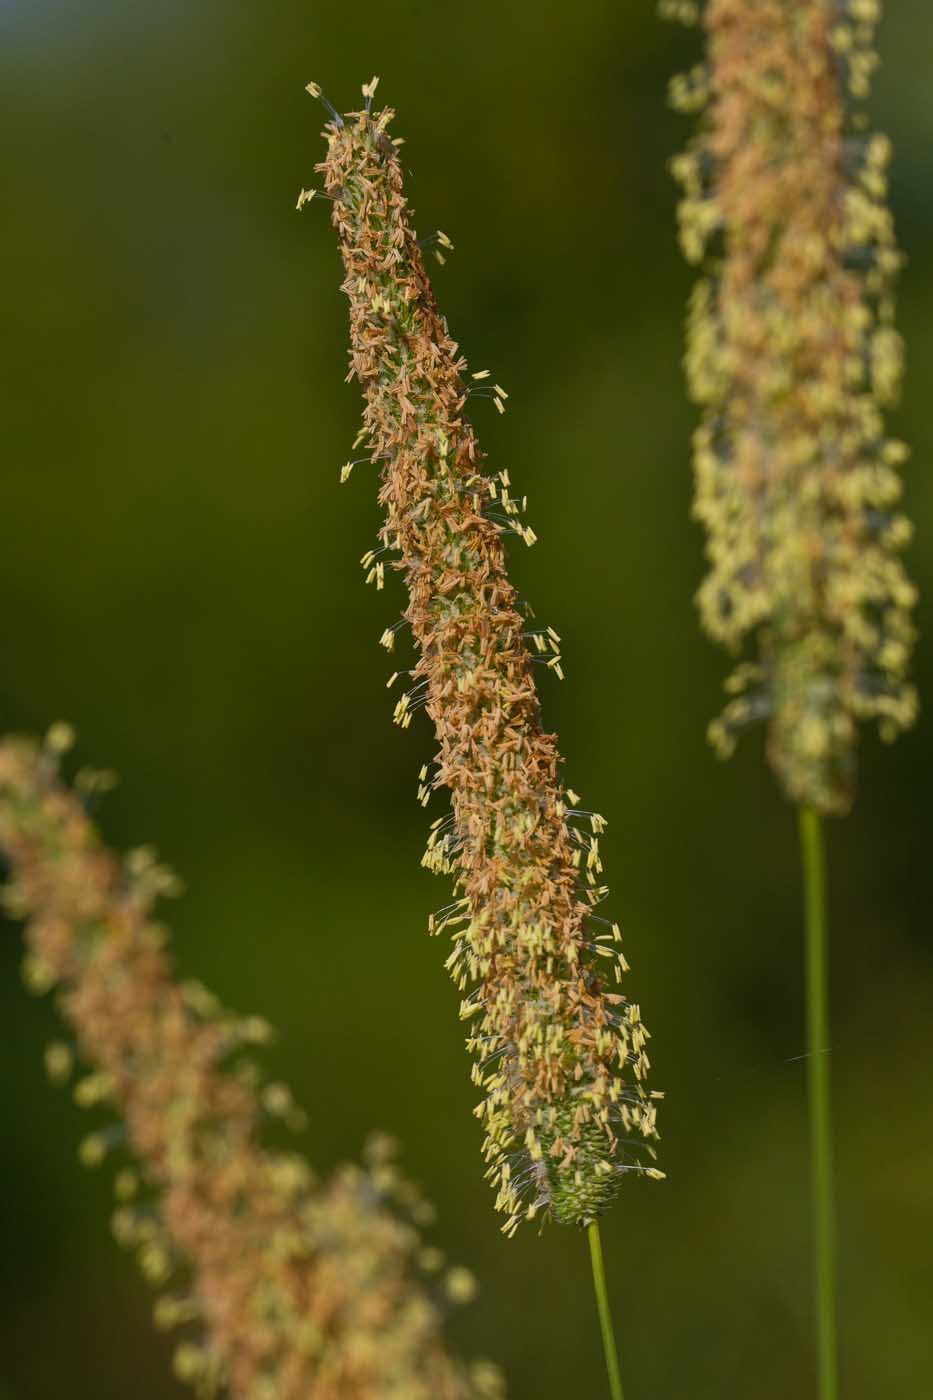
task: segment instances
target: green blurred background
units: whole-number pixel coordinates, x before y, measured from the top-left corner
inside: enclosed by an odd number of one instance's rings
[[[651,3],[298,4],[295,0],[0,0],[5,299],[2,532],[2,727],[37,731],[63,716],[80,730],[79,760],[118,767],[124,781],[101,811],[108,837],[122,846],[153,840],[189,886],[171,915],[181,969],[281,1029],[269,1067],[290,1080],[311,1118],[303,1143],[319,1169],[354,1154],[375,1125],[404,1139],[407,1165],[440,1207],[435,1240],[480,1276],[481,1300],[453,1322],[457,1346],[503,1362],[514,1399],[601,1396],[603,1381],[584,1239],[560,1229],[503,1240],[484,1184],[456,996],[424,924],[447,887],[418,867],[428,817],[414,802],[418,768],[434,749],[424,722],[394,730],[379,635],[402,601],[394,579],[381,595],[364,588],[357,562],[380,522],[370,468],[336,484],[359,420],[358,386],[344,386],[346,313],[327,208],[293,209],[321,154],[322,113],[302,89],[312,77],[344,108],[374,71],[396,107],[420,230],[446,229],[457,249],[435,280],[452,329],[476,368],[489,366],[512,395],[505,419],[480,402],[475,413],[486,449],[528,495],[539,546],[512,551],[519,585],[565,640],[567,683],[544,679],[546,721],[560,730],[569,781],[610,818],[605,861],[666,1099],[663,1116],[665,1184],[631,1183],[604,1231],[632,1400],[779,1400],[812,1393],[806,1158],[799,879],[793,815],[776,794],[753,737],[729,766],[718,765],[703,741],[727,662],[700,636],[691,600],[702,570],[702,539],[688,516],[690,411],[680,376],[682,314],[691,279],[676,249],[668,159],[687,139],[688,125],[665,107],[667,78],[697,57],[697,36],[656,20]],[[856,813],[830,829],[843,1369],[847,1400],[929,1395],[933,1365],[933,1160],[930,728],[927,718],[891,751],[866,738]],[[74,1149],[87,1120],[43,1082],[41,1051],[57,1025],[52,1006],[28,1000],[18,981],[19,931],[1,940],[0,1387],[5,1400],[162,1400],[184,1393],[169,1376],[170,1343],[152,1332],[148,1288],[108,1235],[110,1180],[80,1170]],[[933,123],[925,0],[898,0],[885,24],[872,116],[896,141],[892,200],[908,262],[899,291],[910,373],[894,427],[915,446],[906,481],[924,634],[933,604],[930,453],[933,446]],[[921,643],[916,670],[930,708],[933,651]]]

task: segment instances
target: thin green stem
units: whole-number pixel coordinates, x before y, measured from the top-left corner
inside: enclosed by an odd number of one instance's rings
[[[587,1231],[600,1327],[608,1375],[611,1400],[624,1400],[620,1366],[608,1295],[600,1234],[598,1221],[594,1220],[587,1226]]]
[[[812,808],[802,807],[799,816],[805,892],[809,1103],[812,1201],[814,1241],[814,1271],[820,1400],[838,1400],[838,1383],[835,1308],[835,1236],[829,1045],[828,942],[824,847],[821,815]]]

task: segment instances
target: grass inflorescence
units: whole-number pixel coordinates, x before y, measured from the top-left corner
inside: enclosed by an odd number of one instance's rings
[[[647,1087],[647,1032],[629,995],[618,927],[595,913],[605,896],[599,850],[603,818],[580,810],[578,798],[562,783],[556,739],[542,728],[534,662],[560,674],[559,640],[553,630],[531,628],[507,575],[505,537],[534,542],[506,471],[489,471],[465,410],[473,386],[489,377],[484,370],[472,376],[437,307],[407,204],[396,143],[388,133],[392,110],[371,111],[375,82],[365,87],[365,109],[342,116],[331,109],[323,177],[345,266],[344,289],[350,301],[351,371],[365,394],[364,424],[357,443],[381,469],[380,500],[387,512],[379,549],[363,558],[369,579],[382,587],[387,557],[404,575],[409,597],[404,614],[419,654],[395,717],[403,725],[422,706],[432,720],[440,747],[432,768],[422,769],[420,795],[425,804],[435,789],[449,788],[452,813],[433,825],[425,864],[455,876],[455,900],[431,924],[453,940],[447,965],[465,996],[461,1013],[470,1023],[487,1159],[507,1231],[536,1216],[584,1225],[606,1210],[627,1171],[654,1174],[655,1103]],[[506,393],[493,384],[487,392],[501,411]],[[383,635],[392,647],[395,628]]]
[[[892,280],[899,263],[886,193],[887,138],[866,133],[851,100],[865,97],[874,61],[873,30],[880,8],[877,0],[710,0],[703,6],[678,6],[683,18],[703,18],[707,59],[673,84],[674,103],[700,115],[699,135],[673,166],[685,190],[680,207],[682,245],[689,260],[705,267],[690,308],[687,368],[691,393],[704,412],[694,445],[695,512],[706,528],[709,571],[698,595],[706,631],[742,657],[727,686],[733,697],[709,734],[724,755],[750,721],[768,721],[770,759],[789,798],[825,813],[845,811],[853,800],[857,722],[874,719],[887,739],[913,722],[917,699],[907,677],[913,634],[910,612],[916,595],[899,557],[911,528],[898,506],[904,445],[885,436],[882,409],[897,393],[902,347],[893,323]]]
[[[449,1354],[441,1327],[450,1303],[469,1298],[473,1283],[464,1269],[447,1269],[439,1250],[423,1246],[419,1227],[430,1218],[430,1207],[397,1168],[390,1139],[373,1138],[363,1165],[341,1167],[328,1180],[318,1180],[299,1154],[264,1148],[259,1129],[271,1116],[294,1120],[297,1110],[285,1085],[264,1084],[250,1054],[269,1038],[270,1027],[258,1017],[231,1015],[202,984],[177,981],[153,905],[177,883],[148,850],[120,859],[103,845],[80,796],[59,777],[59,756],[68,735],[57,725],[44,747],[25,740],[0,740],[0,853],[10,869],[5,905],[27,923],[26,979],[34,991],[55,991],[74,1042],[51,1045],[45,1058],[52,1077],[67,1080],[76,1059],[88,1067],[73,1090],[78,1104],[109,1110],[110,1122],[86,1135],[79,1154],[88,1166],[116,1158],[114,1232],[119,1242],[135,1251],[144,1274],[159,1291],[154,1318],[160,1327],[181,1329],[174,1369],[202,1395],[228,1394],[240,1400],[495,1400],[503,1394],[497,1370],[485,1362],[462,1366]]]

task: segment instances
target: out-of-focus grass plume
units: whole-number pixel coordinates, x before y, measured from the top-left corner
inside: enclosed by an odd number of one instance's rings
[[[53,990],[87,1072],[74,1086],[75,1101],[84,1108],[108,1108],[113,1120],[84,1137],[79,1155],[87,1167],[128,1154],[115,1178],[114,1235],[135,1252],[142,1272],[160,1292],[154,1311],[157,1326],[184,1330],[174,1352],[175,1373],[204,1397],[226,1394],[239,1400],[372,1400],[376,1396],[423,1400],[495,1400],[504,1393],[493,1366],[460,1367],[449,1355],[440,1329],[447,1303],[473,1291],[464,1269],[447,1270],[434,1279],[422,1265],[439,1252],[423,1247],[417,1222],[431,1211],[393,1164],[391,1143],[374,1138],[364,1168],[347,1166],[318,1183],[300,1155],[263,1148],[257,1134],[263,1118],[294,1118],[298,1112],[285,1085],[261,1082],[249,1051],[270,1038],[264,1020],[230,1015],[202,984],[176,981],[166,949],[167,932],[153,917],[156,899],[175,890],[176,879],[144,848],[120,860],[103,846],[81,800],[59,777],[59,756],[71,736],[57,724],[44,747],[10,738],[0,743],[0,852],[12,871],[4,903],[26,926],[25,982],[37,993]],[[59,1041],[47,1050],[46,1067],[54,1079],[70,1078],[72,1049]],[[86,793],[101,786],[91,773],[81,785]]]
[[[707,529],[710,568],[698,595],[702,619],[710,636],[748,654],[727,682],[733,697],[709,733],[718,750],[728,755],[738,732],[754,721],[768,720],[770,759],[790,799],[828,813],[848,810],[853,797],[857,721],[875,720],[888,740],[914,721],[917,692],[908,680],[916,592],[899,557],[912,531],[899,505],[905,445],[886,436],[881,412],[900,388],[902,349],[893,321],[892,278],[900,263],[886,194],[890,141],[867,134],[846,101],[866,98],[876,57],[873,45],[879,0],[709,0],[702,11],[708,59],[673,84],[676,105],[701,112],[701,135],[673,165],[685,189],[680,208],[681,239],[687,258],[708,268],[691,301],[687,366],[691,394],[704,410],[695,438],[696,514]]]

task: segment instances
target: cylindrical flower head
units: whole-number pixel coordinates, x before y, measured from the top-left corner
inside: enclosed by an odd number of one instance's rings
[[[473,1023],[474,1078],[485,1094],[477,1110],[486,1130],[485,1154],[508,1232],[537,1214],[566,1223],[587,1223],[608,1205],[626,1171],[661,1175],[651,1166],[656,1110],[645,1084],[648,1065],[639,1008],[625,996],[618,929],[593,913],[604,896],[598,840],[603,818],[579,810],[578,798],[561,784],[556,739],[542,728],[532,660],[561,674],[556,632],[531,629],[508,578],[503,538],[508,533],[533,543],[506,473],[488,474],[466,410],[465,363],[439,314],[404,196],[401,166],[387,128],[392,112],[370,113],[373,85],[368,86],[366,111],[335,118],[327,127],[328,155],[322,169],[347,274],[343,287],[350,300],[351,368],[366,396],[362,441],[382,467],[383,551],[396,552],[410,594],[405,616],[419,651],[412,687],[395,711],[403,726],[421,705],[432,719],[440,746],[433,779],[424,768],[420,796],[426,804],[432,788],[449,787],[453,814],[434,823],[425,864],[456,875],[456,900],[432,922],[432,932],[455,928],[448,966],[466,998],[461,1013]],[[367,555],[368,575],[381,586],[383,565]],[[495,385],[491,393],[501,411],[503,391]]]
[[[447,1303],[465,1298],[464,1270],[424,1272],[418,1226],[429,1209],[394,1166],[385,1139],[372,1143],[365,1167],[343,1167],[324,1183],[316,1182],[301,1157],[262,1148],[257,1131],[263,1116],[293,1117],[296,1110],[284,1085],[262,1085],[246,1055],[269,1034],[259,1017],[231,1017],[203,986],[176,982],[151,906],[171,879],[145,850],[120,861],[102,846],[80,800],[58,779],[55,749],[7,739],[0,743],[0,852],[12,871],[6,906],[28,922],[26,977],[36,990],[58,989],[62,1013],[74,1032],[77,1053],[92,1069],[74,1090],[79,1104],[107,1104],[123,1120],[85,1137],[80,1156],[90,1166],[124,1143],[139,1163],[140,1173],[123,1168],[116,1177],[115,1236],[134,1250],[151,1283],[172,1288],[155,1303],[156,1324],[195,1330],[175,1351],[176,1372],[202,1395],[228,1394],[240,1400],[494,1400],[502,1394],[495,1369],[484,1363],[462,1368],[449,1356],[441,1330]],[[72,1052],[60,1044],[46,1054],[50,1074],[68,1076]]]
[[[708,46],[707,62],[673,84],[674,103],[701,112],[701,132],[691,149],[673,163],[686,193],[680,207],[682,245],[689,260],[706,263],[707,275],[695,290],[689,318],[687,368],[691,393],[704,412],[695,440],[696,514],[706,527],[710,568],[697,599],[708,634],[747,656],[726,686],[734,696],[709,733],[718,750],[731,753],[737,732],[752,720],[769,720],[769,757],[790,800],[827,812],[845,812],[853,797],[857,721],[875,719],[888,739],[913,721],[917,698],[906,678],[913,635],[910,613],[915,594],[899,557],[911,528],[897,508],[905,446],[885,438],[881,408],[897,392],[902,348],[893,324],[891,281],[899,261],[886,202],[887,139],[865,136],[846,108],[867,93],[877,0],[708,0],[701,13]]]

